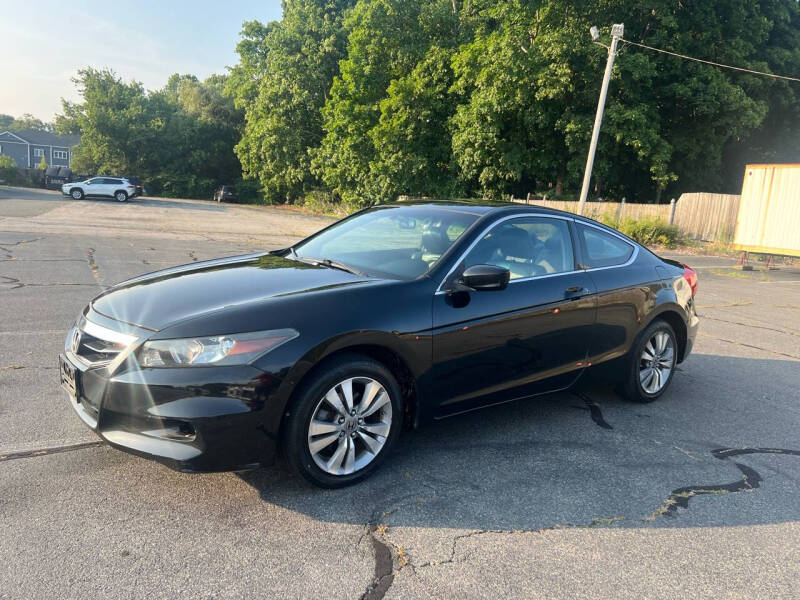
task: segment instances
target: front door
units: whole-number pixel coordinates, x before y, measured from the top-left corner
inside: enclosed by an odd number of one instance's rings
[[[86,181],[85,190],[85,195],[90,196],[102,196],[104,192],[103,178],[96,177]]]
[[[590,277],[575,265],[571,220],[553,217],[516,217],[497,224],[476,243],[454,273],[474,264],[492,264],[509,268],[511,279],[506,289],[498,291],[447,291],[449,280],[433,299],[433,369],[431,374],[429,396],[435,405],[434,416],[443,416],[562,388],[573,382],[585,367],[590,337],[596,315],[596,291]]]

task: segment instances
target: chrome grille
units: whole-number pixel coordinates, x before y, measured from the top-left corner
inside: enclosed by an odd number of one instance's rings
[[[67,336],[66,345],[68,351],[72,353],[75,357],[89,367],[102,367],[110,364],[136,340],[134,336],[105,328],[85,319],[81,318],[79,322]]]
[[[76,354],[91,366],[97,366],[106,365],[113,361],[121,351],[125,349],[126,345],[98,338],[82,331],[79,344]]]

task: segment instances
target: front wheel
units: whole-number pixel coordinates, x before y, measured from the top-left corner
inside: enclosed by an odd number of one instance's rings
[[[73,199],[78,200],[82,200],[84,196],[84,192],[80,189],[78,188],[74,188],[76,189],[71,190],[70,194]]]
[[[657,320],[645,329],[632,349],[629,358],[627,377],[620,390],[627,398],[633,401],[646,403],[654,401],[664,393],[672,381],[677,361],[678,348],[673,328],[666,321]]]
[[[126,192],[124,191],[117,191],[115,194],[115,199],[119,202],[124,202],[128,200],[128,196]]]
[[[361,480],[374,471],[383,461],[398,437],[403,419],[403,407],[400,388],[391,372],[382,364],[366,356],[348,354],[335,359],[323,367],[300,390],[290,410],[282,440],[284,454],[292,469],[312,483],[327,488],[343,487]]]

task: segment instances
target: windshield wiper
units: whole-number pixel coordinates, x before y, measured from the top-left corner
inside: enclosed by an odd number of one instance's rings
[[[349,266],[327,258],[319,259],[318,258],[302,257],[307,261],[317,265],[322,265],[347,272],[353,274],[361,276],[366,276],[365,274]]]

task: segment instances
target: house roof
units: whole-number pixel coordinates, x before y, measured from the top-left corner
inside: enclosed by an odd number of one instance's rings
[[[21,130],[23,131],[9,132],[31,144],[38,145],[44,145],[62,147],[72,147],[78,144],[80,140],[80,135],[60,135],[46,131],[28,130]]]

